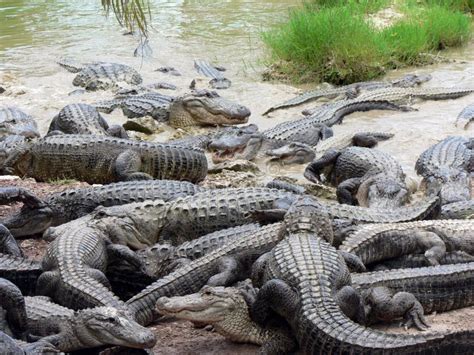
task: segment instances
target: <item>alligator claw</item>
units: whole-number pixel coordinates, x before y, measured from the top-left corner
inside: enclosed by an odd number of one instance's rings
[[[430,326],[427,322],[422,309],[422,307],[420,311],[421,304],[420,307],[414,307],[411,311],[407,312],[402,323],[402,326],[407,330],[412,327],[415,326],[418,330],[423,331],[425,331],[430,328]]]

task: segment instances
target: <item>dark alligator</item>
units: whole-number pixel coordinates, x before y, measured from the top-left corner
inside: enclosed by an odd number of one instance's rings
[[[272,249],[283,236],[281,232],[281,223],[265,226],[252,234],[242,236],[202,257],[191,262],[177,269],[168,275],[158,280],[126,302],[128,308],[135,317],[138,323],[148,326],[158,315],[155,309],[156,301],[162,297],[168,297],[181,296],[197,292],[206,284],[213,286],[222,286],[231,284],[249,277],[250,268],[254,261],[262,254]]]
[[[289,330],[282,327],[272,326],[263,327],[254,322],[250,317],[247,303],[244,296],[238,288],[230,288],[205,286],[199,292],[185,296],[168,298],[164,297],[157,300],[156,308],[158,313],[181,319],[212,325],[215,330],[229,340],[241,343],[250,343],[261,345],[260,354],[287,354],[295,350],[296,344]]]
[[[385,101],[366,101],[348,100],[322,107],[319,113],[308,117],[293,121],[283,122],[270,129],[260,132],[244,132],[232,133],[222,136],[215,140],[209,145],[210,149],[217,151],[213,156],[213,160],[220,161],[233,158],[250,160],[260,156],[264,156],[265,152],[288,144],[294,142],[304,143],[310,146],[315,146],[320,140],[328,138],[332,136],[332,130],[327,127],[343,120],[344,116],[354,112],[373,110],[377,109],[384,110],[405,110],[405,108],[395,105]]]
[[[183,180],[194,182],[202,181],[207,173],[207,161],[203,152],[199,150],[186,149],[148,142],[140,142],[104,136],[84,135],[58,135],[44,138],[15,149],[3,164],[2,172],[13,173],[17,175],[32,177],[39,181],[46,181],[54,179],[74,179],[91,183],[108,183],[125,180],[140,180],[153,178]]]
[[[67,58],[65,58],[58,61],[57,63],[69,71],[77,74],[73,81],[73,86],[80,86],[90,91],[101,90],[118,87],[118,83],[123,82],[133,85],[141,84],[143,80],[140,74],[134,69],[129,66],[123,64],[100,62],[81,64]]]
[[[470,139],[463,137],[453,136],[445,139],[429,148],[421,154],[416,163],[415,168],[416,172],[423,177],[422,185],[424,185],[428,194],[436,194],[440,193],[442,205],[455,202],[466,201],[470,199],[471,191],[470,173],[474,171],[472,164],[474,157],[474,150],[468,146]]]
[[[441,207],[441,212],[439,218],[444,219],[474,219],[474,200],[470,200],[468,201],[464,201],[446,204]]]
[[[274,312],[284,318],[290,325],[303,354],[330,354],[334,353],[373,354],[402,354],[432,351],[468,351],[473,345],[472,331],[463,331],[446,334],[430,333],[423,335],[389,334],[365,327],[351,320],[363,318],[365,314],[361,300],[351,285],[351,277],[344,261],[330,243],[332,239],[332,229],[329,217],[320,206],[310,199],[304,198],[294,203],[285,217],[286,235],[266,257],[257,264],[261,267],[253,272],[258,285],[262,284],[251,310],[252,319],[264,325]]]
[[[14,283],[21,291],[23,295],[34,295],[36,291],[36,285],[38,278],[42,272],[41,263],[36,261],[12,255],[4,254],[0,254],[0,278],[4,278]]]
[[[211,65],[209,62],[202,60],[194,60],[194,66],[198,73],[204,76],[212,78],[209,82],[212,88],[219,89],[228,89],[231,85],[231,81],[223,76],[221,72],[225,70],[221,67]]]
[[[14,284],[8,280],[0,278],[0,331],[4,332],[11,336],[21,339],[26,340],[27,330],[27,321],[24,297],[23,296],[19,288]]]
[[[54,346],[54,345],[47,342],[41,340],[33,343],[25,343],[17,341],[13,339],[6,334],[0,330],[0,348],[3,354],[14,355],[36,355],[45,354],[60,353]]]
[[[433,220],[431,221],[419,221],[406,223],[386,224],[376,224],[363,226],[343,242],[339,249],[357,255],[365,265],[410,254],[423,254],[430,265],[437,265],[446,252],[463,252],[470,255],[474,255],[474,221],[468,220]]]
[[[105,119],[100,115],[96,108],[90,105],[80,103],[78,104],[70,104],[61,109],[58,115],[55,116],[49,126],[48,134],[54,133],[75,134],[109,135],[118,137],[119,138],[128,138],[128,135],[122,127],[118,125],[109,126]]]
[[[0,137],[3,137],[11,135],[16,135],[23,136],[27,138],[36,138],[40,137],[36,121],[35,122],[34,118],[15,107],[0,107]]]
[[[23,254],[15,239],[9,230],[2,224],[0,224],[0,254],[7,254],[16,256],[21,257]]]
[[[277,161],[282,164],[286,165],[295,164],[303,164],[313,161],[318,156],[322,156],[328,151],[334,149],[341,150],[351,146],[366,147],[370,148],[376,146],[378,142],[387,140],[393,137],[393,134],[382,132],[375,132],[361,131],[356,133],[351,133],[343,135],[333,136],[321,141],[315,146],[313,147],[303,143],[293,142],[279,148],[269,150],[265,153],[270,156],[272,161]]]
[[[431,266],[424,254],[409,254],[403,256],[391,259],[385,260],[382,262],[374,265],[371,269],[377,271],[391,269],[414,268]],[[474,262],[474,256],[468,254],[462,251],[455,251],[451,252],[446,252],[444,256],[437,260],[440,265],[458,264]]]
[[[388,82],[360,82],[338,87],[326,89],[319,89],[305,92],[292,99],[288,100],[283,103],[273,106],[262,114],[265,115],[276,110],[295,106],[314,100],[321,98],[333,99],[339,97],[348,98],[348,99],[357,97],[362,92],[367,91],[371,91],[376,89],[394,87],[412,87],[416,85],[419,85],[432,79],[430,75],[421,75],[409,74],[401,78]]]
[[[474,104],[469,104],[471,105],[466,106],[459,114],[456,119],[456,125],[457,127],[461,127],[465,129],[467,129],[468,125],[474,120]]]
[[[309,164],[305,170],[304,175],[308,180],[318,183],[324,180],[328,181],[337,187],[337,195],[339,202],[349,204],[357,204],[368,207],[397,207],[405,204],[408,200],[410,192],[405,183],[405,175],[399,163],[390,155],[382,151],[361,147],[349,147],[341,151],[333,150],[328,151],[320,158]]]
[[[41,204],[25,204],[19,212],[6,218],[2,221],[11,231],[15,237],[22,237],[42,233],[50,226],[56,226],[81,217],[91,212],[98,206],[106,207],[150,200],[157,200],[169,201],[181,196],[191,195],[203,189],[189,182],[168,180],[145,180],[114,183],[106,185],[66,190],[62,192],[52,194],[45,198]]]
[[[395,270],[356,274],[351,274],[353,286],[364,294],[368,303],[368,318],[389,321],[399,317],[403,317],[411,313],[415,316],[410,317],[409,326],[413,321],[417,327],[424,328],[423,324],[419,323],[420,310],[417,305],[417,301],[423,307],[421,311],[425,314],[436,312],[444,312],[474,305],[474,262],[465,264],[447,265]],[[413,295],[416,301],[413,300]]]
[[[55,344],[60,351],[68,352],[98,347],[104,345],[120,345],[135,348],[150,348],[155,345],[156,339],[152,331],[139,325],[122,312],[111,307],[99,307],[81,310],[76,312],[51,302],[47,297],[25,297],[28,329],[33,335],[43,337],[42,340]]]

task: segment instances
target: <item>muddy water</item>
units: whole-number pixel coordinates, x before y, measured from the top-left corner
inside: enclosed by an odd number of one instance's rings
[[[98,0],[69,1],[65,0],[46,1],[2,0],[0,4],[0,85],[9,88],[8,95],[0,95],[0,105],[17,105],[38,119],[41,132],[45,133],[52,118],[64,105],[76,102],[92,103],[97,100],[111,98],[109,92],[89,93],[77,96],[67,96],[74,88],[71,83],[74,76],[54,63],[60,56],[73,56],[82,61],[98,60],[119,62],[131,65],[143,75],[145,84],[164,81],[178,85],[178,93],[185,92],[191,80],[197,76],[193,66],[193,59],[202,58],[211,60],[228,68],[225,75],[234,82],[230,89],[222,91],[222,95],[246,105],[253,111],[250,122],[257,123],[263,130],[281,122],[301,117],[300,111],[315,104],[275,112],[269,117],[260,116],[268,107],[292,97],[302,89],[287,85],[261,82],[262,60],[265,53],[259,38],[260,32],[276,21],[284,21],[291,6],[297,6],[298,2],[293,0],[270,0],[264,1],[242,0],[211,1],[201,0],[152,1],[153,23],[151,42],[154,57],[144,60],[132,56],[139,38],[123,35],[113,19],[105,20],[102,15]],[[344,124],[334,127],[335,135],[355,129],[389,130],[396,134],[393,140],[381,143],[380,147],[400,160],[408,176],[415,176],[413,168],[418,155],[429,146],[448,135],[474,135],[474,124],[466,131],[454,127],[455,118],[465,105],[474,102],[474,94],[460,99],[416,104],[418,111],[406,113],[376,111],[351,115],[345,119]],[[434,79],[425,86],[474,86],[474,43],[467,47],[447,54],[463,61],[389,73],[389,77],[398,77],[408,72],[431,73]],[[261,168],[273,175],[285,175],[301,177],[302,166],[288,168],[261,164]],[[181,77],[170,76],[153,70],[164,65],[174,66],[182,73]],[[105,117],[111,122],[122,123],[126,120],[119,111]],[[168,131],[156,138],[163,141],[172,133]]]

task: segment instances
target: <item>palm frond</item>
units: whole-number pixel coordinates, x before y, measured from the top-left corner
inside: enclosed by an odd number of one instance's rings
[[[148,21],[151,17],[151,13],[149,0],[101,0],[101,4],[108,16],[112,11],[120,25],[130,31],[137,29],[144,37],[148,37]]]

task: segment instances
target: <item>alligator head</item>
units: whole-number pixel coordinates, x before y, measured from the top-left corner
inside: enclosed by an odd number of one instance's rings
[[[411,191],[408,188],[405,183],[395,178],[381,174],[368,179],[361,184],[357,192],[356,197],[360,206],[386,209],[399,207],[407,203],[409,199]]]
[[[279,148],[269,150],[265,153],[272,157],[270,161],[278,161],[284,165],[297,164],[303,164],[312,161],[315,157],[315,153],[311,147],[303,143],[296,142],[292,142]]]
[[[124,312],[112,307],[95,307],[97,308],[86,309],[75,312],[74,316],[71,321],[73,334],[70,336],[76,336],[81,348],[86,348],[95,347],[103,345],[117,345],[135,348],[152,348],[156,343],[156,339],[153,332],[137,323],[133,320]],[[79,349],[64,349],[64,351],[71,351]]]
[[[20,111],[14,108],[9,108],[12,110],[19,111],[22,115],[18,114],[17,117],[5,117],[0,120],[0,137],[3,137],[13,135],[23,136],[30,139],[39,138],[40,136],[37,125],[35,121],[31,116],[27,115]]]
[[[243,318],[250,322],[247,304],[241,292],[236,288],[215,287],[205,286],[197,293],[179,297],[171,297],[173,298],[163,297],[159,298],[156,304],[156,310],[161,314],[173,316],[180,319],[185,319],[191,321],[213,324],[227,320],[233,319],[235,321]]]
[[[51,224],[53,217],[53,213],[52,209],[45,205],[42,205],[35,207],[24,205],[19,212],[2,220],[1,223],[8,228],[14,237],[24,237],[43,233]]]
[[[212,157],[213,162],[217,163],[228,160],[237,159],[251,160],[255,158],[263,142],[263,136],[258,132],[258,127],[253,124],[226,132],[212,139],[208,147],[213,152]]]
[[[458,202],[470,200],[471,196],[471,185],[469,173],[463,170],[453,169],[441,169],[437,175],[427,178],[423,182],[426,186],[427,195],[435,195],[440,194],[442,205]]]
[[[231,125],[246,123],[251,113],[248,108],[223,98],[213,91],[203,90],[199,90],[179,97],[172,101],[170,108],[170,113],[169,124],[174,127],[182,127],[199,125],[208,126]]]

